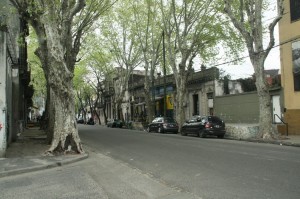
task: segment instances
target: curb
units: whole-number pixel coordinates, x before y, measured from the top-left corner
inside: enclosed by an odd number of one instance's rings
[[[43,165],[34,166],[21,168],[19,169],[15,169],[7,171],[4,171],[0,172],[0,178],[3,177],[11,176],[21,174],[26,173],[43,170],[61,166],[66,165],[83,160],[88,158],[90,156],[86,153],[77,157],[64,160],[63,159],[61,160],[55,161],[54,159],[54,162],[49,162]],[[23,158],[21,159],[27,159],[25,158],[27,157]],[[5,158],[8,159],[9,161],[9,158]],[[59,157],[61,156],[56,156]]]
[[[226,139],[226,137],[223,139],[234,140],[248,142],[258,143],[267,144],[272,144],[276,145],[285,146],[300,147],[300,143],[294,143],[289,141],[277,140],[267,140],[251,139],[236,139],[228,137]]]

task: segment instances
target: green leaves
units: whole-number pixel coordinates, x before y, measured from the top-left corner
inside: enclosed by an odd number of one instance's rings
[[[28,51],[28,62],[31,72],[31,83],[33,86],[35,92],[34,93],[35,96],[46,96],[46,81],[42,65],[39,59],[35,54],[35,52],[38,46],[37,37],[31,27],[30,27],[29,31],[30,31],[29,37],[27,38],[28,48],[27,53]]]

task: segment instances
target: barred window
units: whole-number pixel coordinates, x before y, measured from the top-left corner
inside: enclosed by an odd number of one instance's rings
[[[293,68],[294,84],[294,90],[296,91],[300,91],[300,39],[299,41],[293,42],[292,45],[292,54]]]
[[[290,0],[290,8],[291,20],[292,22],[300,19],[300,0]]]

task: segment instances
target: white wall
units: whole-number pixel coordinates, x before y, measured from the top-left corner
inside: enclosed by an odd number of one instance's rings
[[[0,130],[0,157],[4,157],[5,155],[6,150],[7,146],[7,139],[6,134],[7,136],[6,121],[6,109],[7,105],[6,98],[6,77],[7,65],[6,56],[7,58],[6,49],[6,33],[1,31],[0,32],[0,81],[0,124],[2,127]]]

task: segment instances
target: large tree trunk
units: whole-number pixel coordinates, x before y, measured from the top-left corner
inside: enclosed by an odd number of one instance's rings
[[[64,152],[73,150],[79,153],[83,153],[83,151],[80,139],[78,133],[77,123],[75,118],[75,104],[74,99],[72,78],[69,77],[63,73],[59,72],[64,66],[64,62],[52,62],[50,69],[49,81],[51,90],[51,105],[50,111],[52,112],[51,117],[50,121],[52,121],[54,135],[52,141],[51,146],[47,152],[51,153],[56,152]],[[63,79],[65,81],[59,81]]]
[[[177,85],[176,106],[177,104],[176,111],[176,119],[178,123],[179,127],[179,132],[181,132],[181,128],[185,120],[185,111],[184,107],[185,95],[186,91],[185,84],[184,82],[181,82],[181,84]]]
[[[144,92],[146,106],[148,107],[147,110],[147,121],[148,123],[152,122],[153,118],[154,120],[155,114],[154,108],[155,104],[155,99],[153,99],[153,93],[149,91],[153,91],[150,87],[149,83],[150,83],[148,76],[146,75],[145,77]]]
[[[254,70],[255,70],[256,84],[260,106],[259,127],[259,132],[258,137],[265,139],[272,139],[277,137],[278,133],[273,129],[272,124],[271,99],[269,94],[268,87],[265,81],[264,70],[264,63],[270,51],[273,47],[275,43],[274,34],[274,28],[283,15],[283,0],[278,0],[278,14],[269,25],[269,43],[266,49],[264,49],[263,41],[264,37],[263,33],[264,31],[262,23],[263,5],[263,1],[259,0],[253,0],[248,2],[243,0],[240,0],[240,6],[238,11],[232,6],[234,1],[230,0],[224,0],[225,6],[224,12],[230,17],[233,24],[241,34],[245,41]],[[247,17],[250,20],[246,21]]]
[[[147,111],[147,122],[150,123],[151,123],[155,116],[154,105],[155,107],[155,100],[151,100],[152,97],[150,97],[151,95],[149,91],[147,93],[145,90],[145,101],[147,108],[148,106]]]
[[[260,114],[259,117],[259,131],[258,138],[269,139],[275,138],[276,135],[272,125],[272,119],[271,114],[272,116],[271,107],[271,98],[269,94],[269,90],[265,79],[264,72],[264,60],[266,60],[262,57],[257,55],[252,57],[251,60],[255,70],[256,84],[259,101]]]
[[[68,70],[66,61],[62,55],[66,54],[60,44],[60,40],[58,35],[54,29],[52,34],[46,34],[53,36],[46,39],[48,40],[42,40],[40,47],[36,50],[36,54],[41,60],[47,81],[47,86],[49,90],[47,99],[49,100],[48,108],[47,129],[48,141],[52,141],[50,148],[45,152],[48,154],[52,154],[56,152],[65,152],[73,150],[78,153],[84,153],[78,133],[75,111],[75,106],[73,90],[73,84],[72,80],[73,76],[73,71]],[[49,32],[51,32],[51,27],[48,27]]]
[[[187,74],[185,70],[184,71],[185,67],[183,67],[185,62],[183,60],[180,65],[180,73],[176,75],[175,74],[176,86],[177,93],[176,96],[176,119],[178,123],[179,127],[179,132],[181,132],[181,128],[185,120],[185,115],[184,102],[186,99],[186,90],[187,78]]]

